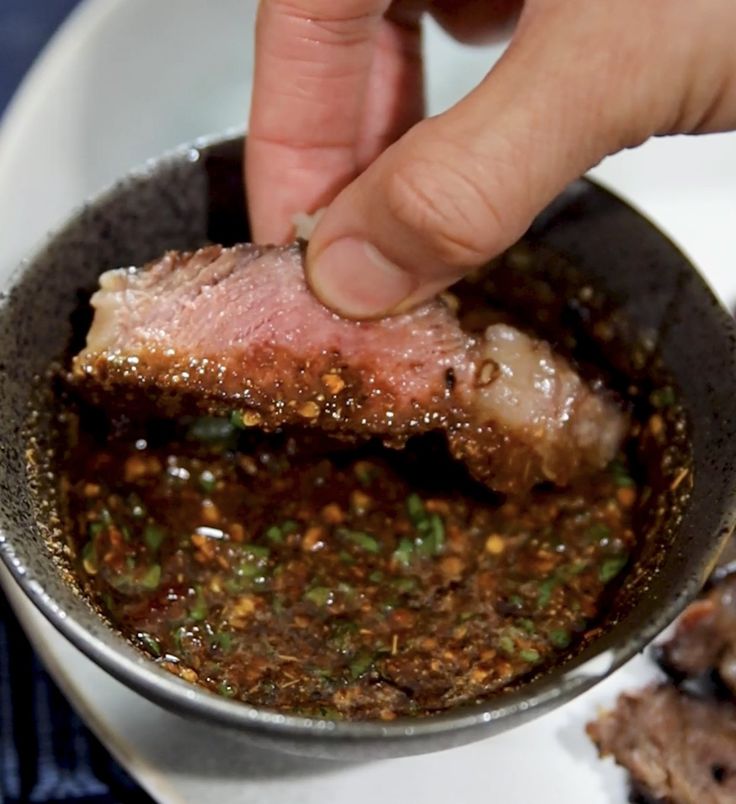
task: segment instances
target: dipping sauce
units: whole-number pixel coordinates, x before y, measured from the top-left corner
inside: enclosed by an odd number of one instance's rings
[[[462,465],[450,459],[441,439],[425,435],[397,452],[373,443],[355,447],[315,433],[264,434],[243,430],[239,418],[91,425],[68,412],[70,439],[62,463],[62,486],[81,583],[121,631],[167,670],[225,696],[284,712],[331,718],[366,719],[428,714],[481,699],[543,668],[583,635],[598,616],[605,590],[622,573],[636,544],[631,515],[639,493],[623,455],[603,471],[568,489],[538,488],[522,500],[503,499],[472,480]]]

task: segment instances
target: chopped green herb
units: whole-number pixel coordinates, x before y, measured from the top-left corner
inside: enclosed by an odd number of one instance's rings
[[[161,566],[158,564],[152,564],[150,567],[141,578],[141,586],[148,591],[152,591],[159,587],[162,573]]]
[[[177,653],[180,654],[184,651],[183,644],[183,639],[187,634],[187,630],[185,626],[182,625],[172,630],[172,639],[174,643]]]
[[[537,630],[532,620],[526,618],[522,618],[517,621],[520,628],[528,634],[532,634]]]
[[[235,594],[243,591],[246,586],[243,582],[243,578],[240,576],[233,578],[228,578],[224,581],[223,585],[227,592],[231,594]]]
[[[274,524],[265,530],[265,535],[268,540],[275,544],[280,544],[284,542],[284,537],[299,530],[299,523],[294,520],[286,520],[279,525]]]
[[[653,406],[657,408],[663,408],[670,407],[676,403],[676,395],[674,389],[670,386],[665,386],[652,392],[650,396],[650,401]]]
[[[215,489],[217,482],[215,475],[210,470],[206,469],[201,472],[198,479],[199,485],[203,492],[209,494]]]
[[[88,534],[90,539],[95,539],[107,526],[103,522],[99,521],[92,521],[88,526]]]
[[[526,635],[524,630],[513,625],[510,625],[503,629],[505,633],[511,637],[515,642],[521,640],[525,639]]]
[[[355,594],[355,587],[351,584],[340,580],[337,587],[337,591],[345,595],[351,595]]]
[[[412,523],[416,528],[426,519],[426,511],[424,503],[420,496],[415,493],[413,493],[407,496],[406,502],[407,512]]]
[[[374,655],[366,651],[360,651],[350,663],[349,668],[351,677],[355,680],[367,672],[371,667],[374,661]]]
[[[356,563],[355,559],[348,551],[344,550],[340,550],[338,554],[340,561],[344,564],[348,565],[352,565]]]
[[[556,578],[559,583],[563,583],[571,578],[581,574],[587,569],[589,565],[586,561],[576,561],[576,562],[559,567],[556,573]]]
[[[125,595],[134,595],[140,593],[142,588],[140,578],[135,576],[130,572],[118,572],[108,575],[105,579],[115,590]],[[126,566],[129,570],[132,559],[126,559]]]
[[[217,691],[221,696],[230,698],[234,696],[236,692],[236,688],[226,680],[224,680],[219,683],[217,687]]]
[[[253,544],[246,544],[245,549],[246,553],[256,559],[263,561],[267,561],[270,555],[270,549],[264,546]]]
[[[511,655],[515,654],[516,647],[513,639],[507,634],[504,634],[499,637],[498,642],[499,647],[504,654]]]
[[[621,461],[615,459],[609,466],[609,471],[613,478],[615,483],[619,487],[630,487],[635,485],[633,480],[630,476],[628,471]]]
[[[392,597],[386,597],[381,605],[381,609],[383,613],[387,614],[391,612],[399,606],[399,601]]]
[[[220,442],[226,442],[231,440],[235,433],[235,427],[232,421],[225,418],[209,417],[202,417],[195,420],[189,429],[188,436],[190,439],[207,443]]]
[[[202,587],[198,585],[196,588],[196,597],[193,606],[190,607],[189,612],[191,618],[197,622],[201,622],[206,618],[208,610],[207,602],[204,595]]]
[[[137,635],[138,640],[148,652],[157,657],[161,657],[161,647],[159,642],[151,635],[145,632],[139,632]]]
[[[354,470],[355,475],[359,482],[365,487],[370,486],[377,473],[376,467],[364,461],[360,461],[355,465]]]
[[[610,539],[611,535],[611,528],[602,523],[598,522],[592,525],[586,532],[586,537],[592,541],[599,542]]]
[[[319,678],[323,680],[328,680],[332,678],[332,671],[319,667],[313,667],[308,670],[312,676]]]
[[[392,581],[392,585],[399,593],[409,593],[416,590],[417,586],[417,580],[414,578],[405,577],[401,578],[397,578]]]
[[[339,720],[343,717],[341,713],[337,709],[323,706],[320,706],[316,711],[316,716],[324,719],[333,720]]]
[[[558,648],[565,648],[571,643],[571,635],[567,630],[561,629],[554,629],[549,632],[549,640],[552,645]]]
[[[331,602],[333,594],[332,590],[326,587],[317,586],[309,589],[304,593],[304,598],[318,607],[325,607]]]
[[[428,513],[425,505],[419,494],[413,493],[406,498],[406,506],[409,517],[418,534],[415,540],[416,552],[423,557],[431,557],[439,554],[444,546],[445,534],[444,520],[436,513]],[[409,563],[404,559],[398,558],[402,564]]]
[[[230,633],[223,631],[216,634],[212,644],[216,647],[225,652],[229,651],[232,646],[233,639]]]
[[[408,538],[402,538],[394,552],[392,557],[395,562],[405,567],[410,565],[414,552],[414,544]]]
[[[252,580],[263,574],[263,569],[257,562],[247,559],[239,563],[236,571],[238,576],[248,580]]]
[[[359,631],[358,627],[353,621],[339,621],[333,626],[329,640],[330,646],[342,653],[346,653],[352,649],[353,636]]]
[[[268,574],[268,560],[271,552],[268,548],[258,544],[247,544],[243,546],[245,557],[237,566],[236,573],[239,578],[242,578],[256,586],[261,586],[266,583]]]
[[[524,604],[524,600],[520,595],[516,594],[512,594],[508,599],[508,603],[514,607],[519,609],[523,608]]]
[[[240,429],[246,429],[246,428],[241,411],[232,411],[229,419],[229,423],[233,428]]]
[[[154,552],[159,549],[166,536],[164,529],[153,523],[149,523],[144,527],[143,536],[145,544]]]
[[[605,560],[601,565],[599,572],[599,578],[603,583],[607,583],[617,576],[621,572],[628,562],[628,555],[622,554]]]
[[[421,534],[416,540],[417,552],[424,557],[430,557],[435,556],[441,553],[444,546],[445,538],[445,532],[444,523],[441,517],[436,513],[432,513],[429,517],[424,519],[421,525],[417,527]]]
[[[352,530],[345,528],[338,528],[336,532],[339,537],[367,552],[376,554],[380,552],[380,543],[371,535],[362,531]]]
[[[537,607],[539,609],[546,608],[550,602],[553,594],[559,583],[558,577],[553,576],[546,579],[540,583],[538,588]]]
[[[384,575],[382,571],[378,570],[374,570],[369,574],[368,579],[373,583],[380,583],[384,579]]]
[[[272,525],[265,531],[265,535],[268,540],[275,544],[279,544],[283,543],[284,539],[284,535],[282,529],[276,525]]]
[[[524,661],[535,662],[539,661],[540,657],[539,653],[536,649],[530,648],[520,650],[519,655]]]

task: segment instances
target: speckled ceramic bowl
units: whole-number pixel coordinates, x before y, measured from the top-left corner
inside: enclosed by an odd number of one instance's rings
[[[241,732],[245,737],[288,751],[317,756],[348,758],[391,757],[457,746],[523,723],[585,691],[645,646],[694,597],[708,575],[732,526],[736,509],[736,354],[733,322],[686,258],[643,217],[607,192],[585,180],[574,183],[535,223],[526,240],[563,256],[615,301],[635,330],[655,343],[683,398],[692,431],[694,488],[681,516],[672,514],[635,580],[610,602],[598,636],[581,651],[517,690],[478,704],[423,719],[350,723],[286,716],[227,700],[190,685],[159,668],[107,625],[70,583],[54,532],[54,497],[31,483],[26,457],[32,438],[45,439],[49,412],[41,409],[29,427],[29,400],[34,378],[67,353],[80,300],[94,287],[98,273],[110,267],[143,263],[170,248],[193,248],[208,240],[227,242],[247,238],[241,183],[241,140],[222,140],[176,152],[132,175],[86,206],[13,276],[0,301],[0,498],[0,545],[3,558],[21,588],[50,621],[85,654],[124,683],[167,708]]]

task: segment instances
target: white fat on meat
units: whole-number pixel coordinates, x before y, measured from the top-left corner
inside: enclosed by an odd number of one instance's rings
[[[480,353],[476,368],[475,418],[480,422],[492,422],[505,428],[508,433],[532,443],[542,459],[544,475],[553,481],[557,473],[555,466],[561,448],[567,446],[586,455],[591,464],[602,468],[615,456],[626,431],[626,418],[608,397],[592,390],[564,358],[556,354],[547,342],[534,339],[507,324],[496,324],[487,328],[479,345]]]
[[[292,217],[292,221],[294,228],[294,237],[299,240],[309,241],[319,221],[324,214],[325,208],[321,208],[312,214],[301,212],[296,214]]]

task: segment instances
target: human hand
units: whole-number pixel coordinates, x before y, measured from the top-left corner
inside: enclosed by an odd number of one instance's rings
[[[262,243],[290,240],[293,214],[328,206],[307,247],[307,278],[313,290],[324,303],[350,318],[372,317],[402,311],[436,293],[518,240],[541,209],[566,185],[609,154],[639,144],[654,134],[715,132],[736,128],[736,2],[723,0],[526,0],[507,52],[479,86],[446,113],[424,121],[419,22],[424,8],[460,38],[480,37],[515,19],[518,3],[509,0],[262,0],[257,31],[256,77],[246,158],[246,169],[254,239]]]

